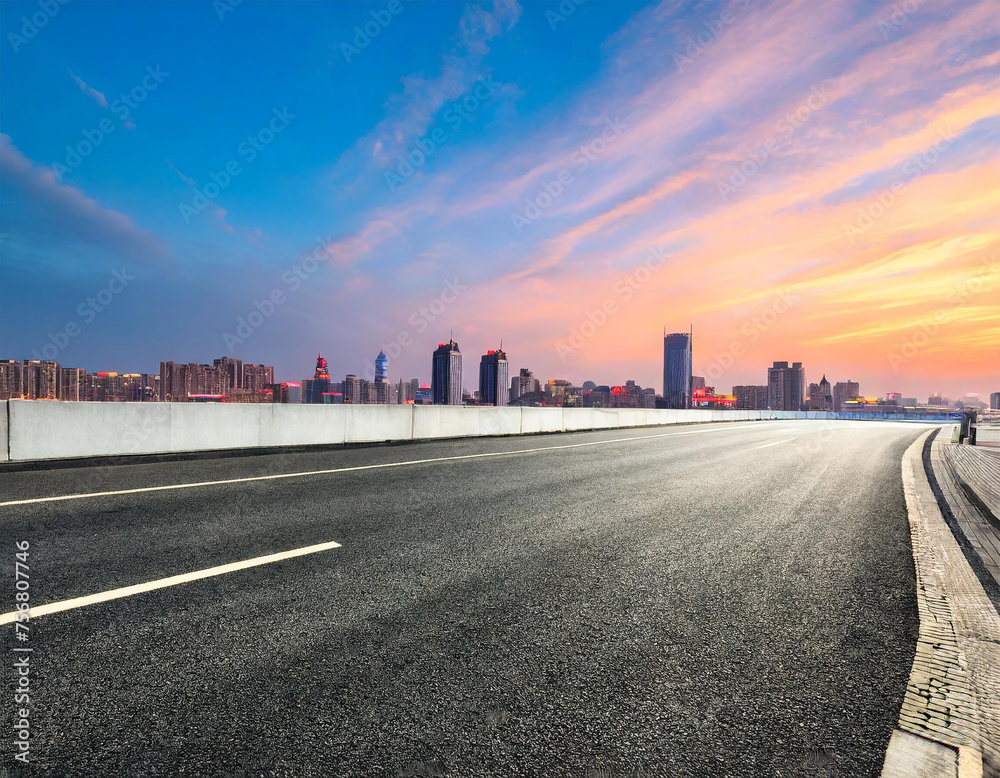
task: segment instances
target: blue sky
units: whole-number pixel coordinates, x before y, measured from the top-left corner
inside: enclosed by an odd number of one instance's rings
[[[701,370],[720,386],[760,382],[771,359],[794,359],[837,380],[861,379],[864,392],[995,391],[998,318],[996,187],[997,134],[998,24],[987,3],[933,3],[896,19],[871,3],[637,2],[241,3],[222,15],[214,3],[90,3],[72,0],[30,38],[17,39],[39,3],[3,2],[0,137],[0,357],[47,357],[92,370],[155,371],[160,360],[205,361],[229,353],[248,361],[272,363],[283,380],[303,378],[321,351],[335,375],[371,373],[373,356],[385,341],[393,377],[428,379],[431,349],[452,330],[467,356],[468,387],[479,355],[502,339],[516,367],[531,367],[539,377],[659,386],[659,331],[696,325]],[[800,301],[764,329],[752,323],[772,310],[779,288],[793,289]],[[868,225],[860,213],[897,180],[905,189]],[[771,142],[745,182],[729,173]],[[943,309],[942,322],[928,342],[906,349]],[[954,190],[964,194],[947,209],[934,208],[938,195]],[[366,23],[379,34],[344,54]],[[100,142],[85,158],[67,154],[89,138]],[[63,343],[68,323],[81,330]]]

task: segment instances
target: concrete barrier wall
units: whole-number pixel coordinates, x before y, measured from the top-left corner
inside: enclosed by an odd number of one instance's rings
[[[708,422],[780,419],[855,419],[918,420],[905,415],[809,412],[563,408],[337,405],[153,403],[75,403],[9,400],[0,409],[0,462],[271,447],[510,435]],[[918,419],[941,424],[936,417]]]

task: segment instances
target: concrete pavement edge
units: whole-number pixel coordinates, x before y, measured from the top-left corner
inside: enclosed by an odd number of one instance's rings
[[[902,461],[902,478],[910,525],[916,580],[919,627],[916,651],[897,726],[890,739],[881,775],[885,778],[982,778],[994,778],[1000,769],[1000,713],[994,700],[1000,700],[1000,619],[945,520],[924,469],[923,450],[931,431],[920,436],[905,452]]]

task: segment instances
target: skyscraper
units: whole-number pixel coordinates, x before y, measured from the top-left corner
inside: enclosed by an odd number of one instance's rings
[[[380,351],[375,360],[375,374],[374,376],[376,384],[380,382],[384,383],[388,381],[388,358],[382,349]]]
[[[508,363],[505,352],[501,349],[488,351],[481,359],[479,382],[479,403],[498,406],[507,406],[509,402]]]
[[[324,403],[323,394],[331,392],[331,382],[326,359],[318,354],[313,379],[306,379],[302,381],[302,399],[303,403],[318,404]]]
[[[381,350],[375,359],[374,388],[374,397],[373,401],[378,404],[385,404],[389,402],[390,386],[388,382],[388,358],[382,349]]]
[[[691,333],[664,334],[663,396],[666,408],[689,408],[691,404],[692,360],[692,343],[693,337]]]
[[[798,411],[802,409],[805,397],[805,390],[804,371],[801,362],[796,362],[791,365],[786,361],[781,362],[775,361],[772,367],[768,369],[768,406],[770,410],[793,411]]]
[[[457,343],[451,338],[448,343],[439,343],[439,347],[433,352],[431,391],[432,404],[457,405],[462,405],[462,356]]]

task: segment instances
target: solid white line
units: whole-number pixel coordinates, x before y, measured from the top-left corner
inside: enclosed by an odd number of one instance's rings
[[[773,442],[758,446],[753,447],[752,451],[753,450],[761,449],[787,442],[791,441],[796,439],[791,437],[790,439],[786,439]]]
[[[157,580],[95,594],[52,603],[30,608],[28,614],[31,619],[50,614],[108,601],[206,578],[216,576],[326,550],[341,547],[340,543],[332,542],[319,544],[277,553]],[[14,623],[19,611],[0,614],[0,624]]]
[[[200,482],[136,488],[122,490],[54,496],[0,502],[1,507],[132,494],[203,487],[341,473],[383,468],[398,467],[449,461],[533,453],[656,438],[712,432],[730,431],[734,428],[725,424],[718,427],[706,428],[684,432],[673,432],[608,440],[499,452],[494,452],[377,464],[311,471]],[[740,424],[738,428],[744,428],[749,425]]]

